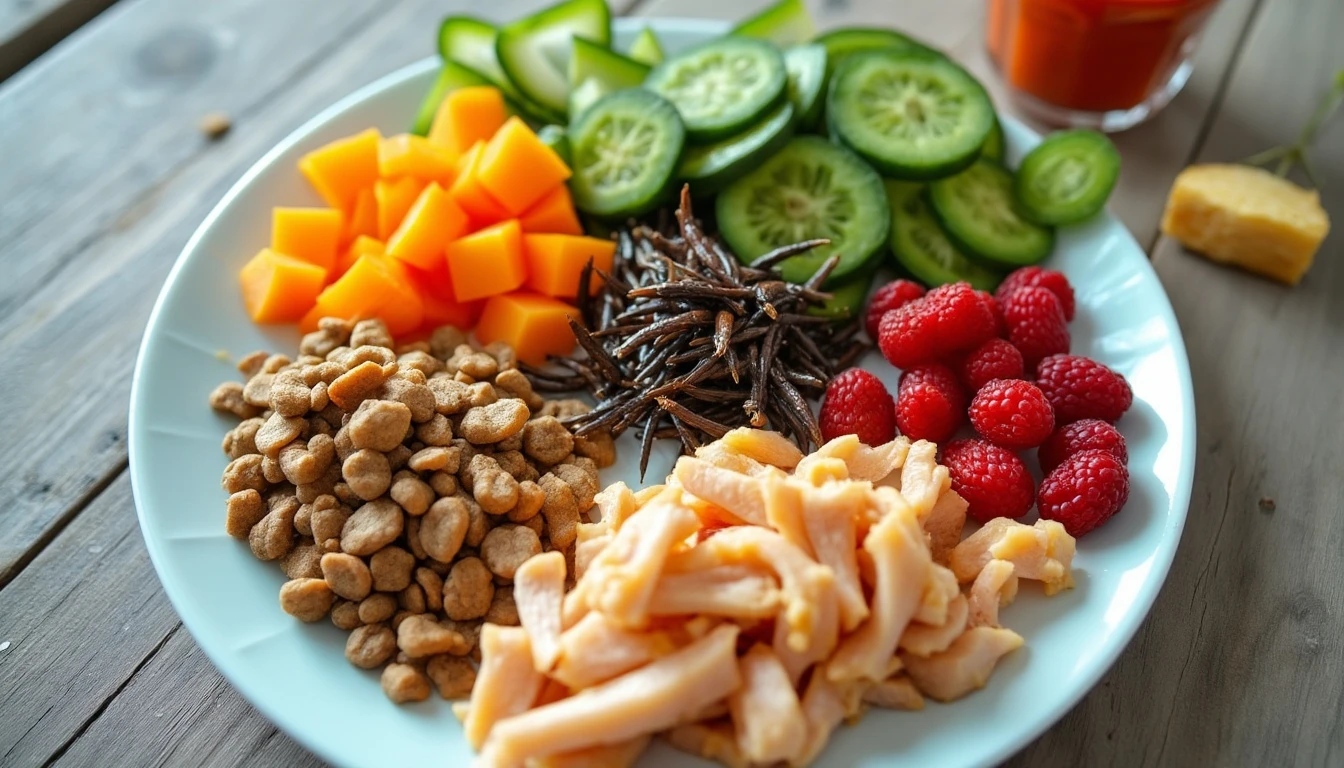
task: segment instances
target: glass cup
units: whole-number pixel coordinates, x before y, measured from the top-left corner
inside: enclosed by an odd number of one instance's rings
[[[989,53],[1008,86],[1011,97],[1026,112],[1047,123],[1112,131],[1126,130],[1155,114],[1182,89],[1192,70],[1191,56],[1216,0],[989,0],[986,35]]]

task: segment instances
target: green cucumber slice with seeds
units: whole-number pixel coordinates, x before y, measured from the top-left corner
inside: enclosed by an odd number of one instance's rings
[[[631,58],[651,66],[659,64],[664,60],[665,56],[661,43],[651,28],[645,26],[629,48],[627,55]]]
[[[794,107],[785,101],[746,131],[712,144],[690,146],[686,148],[678,173],[679,177],[690,184],[692,193],[698,196],[713,194],[747,173],[785,144],[793,135],[795,116]]]
[[[412,127],[412,132],[422,136],[427,134],[442,101],[451,92],[465,87],[493,85],[491,81],[479,72],[454,61],[447,61],[441,69],[434,83],[422,102]]]
[[[620,89],[640,86],[650,70],[649,66],[585,39],[576,37],[573,41],[574,51],[569,65],[568,74],[571,89],[567,100],[569,117],[573,119],[600,97]]]
[[[974,288],[993,292],[1003,277],[999,274],[974,262],[964,254],[950,241],[929,209],[923,195],[923,184],[888,180],[886,186],[892,214],[891,245],[894,258],[900,267],[921,282],[930,287],[961,281],[969,282]]]
[[[568,0],[500,28],[496,46],[496,54],[501,67],[511,81],[525,96],[546,108],[563,115],[566,111],[570,85],[567,75],[575,38],[579,36],[602,46],[609,46],[611,38],[610,12],[604,0]]]
[[[723,37],[671,57],[653,69],[645,80],[645,86],[674,104],[682,116],[689,138],[695,142],[710,142],[730,136],[743,130],[777,104],[786,94],[787,74],[783,59],[778,49],[770,43],[745,37]]]
[[[636,88],[617,91],[600,98],[571,123],[569,133],[573,175],[569,183],[576,206],[586,213],[608,218],[642,215],[668,199],[672,180],[679,164],[685,142],[685,130],[677,110],[670,102],[647,90]]]
[[[920,51],[937,54],[936,50],[904,34],[889,29],[854,27],[831,30],[814,40],[826,49],[828,56],[827,74],[828,78],[843,61],[853,54],[865,51],[888,49],[904,51]]]
[[[781,264],[782,277],[791,282],[806,282],[832,253],[839,254],[841,259],[827,282],[839,284],[860,270],[886,245],[890,227],[890,213],[881,179],[871,167],[849,150],[816,136],[794,137],[783,149],[718,194],[716,201],[716,217],[722,237],[745,264],[773,249],[812,238],[829,238],[831,243],[786,260]]]
[[[558,154],[567,165],[571,165],[572,154],[567,131],[562,125],[548,124],[538,130],[537,135],[540,140]]]
[[[1039,263],[1050,254],[1054,243],[1054,230],[1029,222],[1017,213],[1014,196],[1014,180],[1011,173],[993,161],[981,160],[959,174],[932,182],[927,188],[927,198],[933,213],[953,243],[966,253],[993,267],[1008,269]]]
[[[463,16],[449,16],[441,23],[439,33],[439,51],[445,62],[454,62],[464,66],[483,77],[487,84],[498,88],[517,113],[537,123],[558,122],[563,116],[530,100],[516,88],[502,68],[496,55],[498,29],[492,24],[475,18]]]
[[[733,28],[730,34],[766,40],[782,47],[807,42],[815,36],[817,31],[814,21],[802,0],[780,0],[761,12],[743,21]]]
[[[885,175],[904,180],[930,180],[954,174],[973,163],[989,135],[995,119],[993,107],[983,87],[969,73],[946,58],[925,54],[882,50],[852,54],[835,73],[829,88],[826,111],[828,130]]]
[[[809,44],[792,47],[784,51],[783,56],[788,78],[787,86],[789,98],[797,115],[798,123],[807,129],[818,124],[823,110],[826,80],[827,56],[824,46],[817,44]]]
[[[1024,158],[1018,170],[1014,189],[1021,212],[1034,222],[1047,225],[1067,225],[1084,221],[1102,210],[1118,179],[1121,156],[1106,135],[1090,130],[1069,130],[1051,134]]]
[[[980,157],[993,160],[1002,164],[1006,164],[1005,156],[1006,148],[1004,133],[1000,120],[996,116],[989,134],[981,149]]]

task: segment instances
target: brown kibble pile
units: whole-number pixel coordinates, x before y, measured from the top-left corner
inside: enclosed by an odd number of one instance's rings
[[[530,556],[555,549],[573,559],[577,526],[600,486],[597,470],[615,461],[614,445],[608,434],[576,438],[558,419],[587,408],[575,400],[546,404],[518,370],[513,350],[499,344],[476,348],[457,328],[439,328],[428,341],[396,347],[381,320],[350,322],[328,318],[302,340],[297,359],[256,351],[238,363],[244,382],[224,382],[209,395],[210,407],[242,420],[222,441],[229,463],[223,474],[226,532],[247,543],[257,559],[276,561],[289,580],[280,588],[280,607],[303,622],[329,617],[334,625],[349,632],[345,657],[358,668],[382,670],[382,690],[397,703],[425,700],[436,688],[445,699],[467,698],[475,679],[481,623],[519,624],[511,587],[515,571]]]

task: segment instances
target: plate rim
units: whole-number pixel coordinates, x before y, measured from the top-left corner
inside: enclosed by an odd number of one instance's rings
[[[187,617],[192,611],[183,611],[187,596],[163,578],[161,540],[150,537],[142,497],[143,460],[138,460],[139,432],[145,428],[140,403],[150,340],[185,265],[227,208],[250,188],[255,179],[280,156],[326,124],[379,93],[438,67],[439,57],[429,56],[397,69],[350,92],[299,125],[249,166],[203,219],[179,253],[153,305],[135,358],[128,414],[128,468],[140,532],[161,587],[195,643],[235,691],[291,738],[333,765],[347,765],[334,748],[303,729],[293,727],[285,709],[253,694],[236,680],[213,640],[202,640]],[[1152,560],[1154,571],[1131,601],[1136,610],[1127,611],[1111,633],[1120,638],[1080,677],[1085,683],[1030,719],[1031,725],[1017,730],[987,764],[1008,759],[1056,724],[1090,692],[1117,661],[1147,617],[1168,576],[1188,518],[1198,446],[1198,437],[1192,374],[1183,334],[1166,290],[1152,265],[1151,258],[1109,208],[1102,213],[1108,225],[1113,225],[1144,257],[1142,265],[1161,291],[1160,316],[1175,329],[1170,345],[1174,357],[1183,417],[1182,428],[1191,448],[1181,456],[1166,524],[1172,531],[1161,538]],[[700,34],[719,34],[729,29],[726,21],[682,17],[614,18],[613,26],[673,27]],[[1041,135],[1010,114],[1000,116],[1006,130],[1029,146],[1041,141]]]

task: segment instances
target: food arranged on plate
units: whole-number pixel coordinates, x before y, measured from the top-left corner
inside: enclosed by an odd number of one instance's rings
[[[1041,581],[1046,595],[1070,588],[1075,542],[1118,513],[1128,497],[1127,445],[1116,425],[1133,398],[1119,373],[1072,350],[1068,324],[1080,311],[1067,275],[1040,265],[1055,249],[1058,229],[1087,221],[1102,210],[1120,171],[1118,154],[1104,136],[1088,131],[1057,132],[1030,151],[1015,170],[990,98],[973,76],[945,55],[895,30],[843,28],[819,36],[799,0],[783,0],[726,35],[685,50],[667,50],[650,28],[619,51],[604,0],[571,0],[502,27],[455,15],[442,23],[439,46],[444,62],[409,134],[369,130],[312,150],[298,163],[326,208],[275,208],[270,243],[241,269],[243,302],[255,322],[297,324],[305,334],[295,356],[254,352],[238,364],[245,381],[220,384],[209,403],[241,420],[224,439],[228,534],[282,567],[281,608],[306,622],[329,618],[349,633],[346,658],[363,669],[381,669],[383,690],[394,702],[424,701],[435,687],[456,705],[468,739],[485,765],[629,765],[653,738],[730,765],[808,764],[841,723],[869,708],[922,709],[925,697],[948,702],[982,687],[1001,657],[1024,642],[998,622],[1020,579]],[[635,489],[601,481],[618,451],[638,452],[642,486],[655,441],[666,440],[682,455],[665,481]],[[1022,455],[1035,450],[1044,479],[1037,484]],[[894,392],[878,376],[901,369]]]

